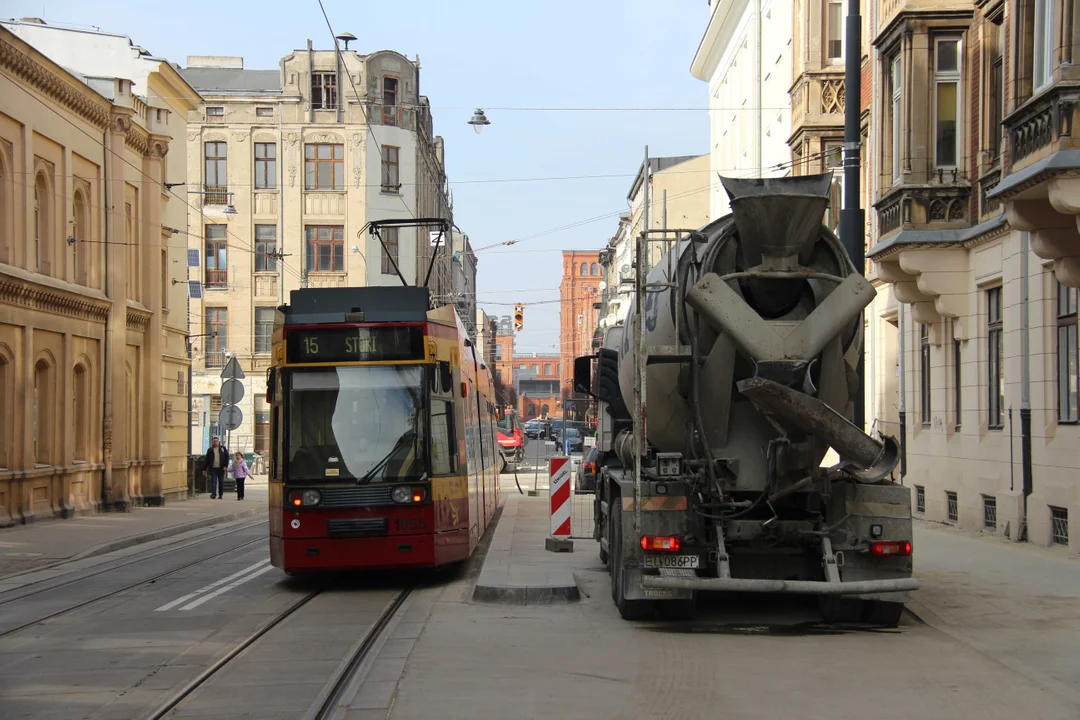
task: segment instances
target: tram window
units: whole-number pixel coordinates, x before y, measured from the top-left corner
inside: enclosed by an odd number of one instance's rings
[[[450,402],[442,400],[432,400],[431,407],[431,466],[433,475],[448,475],[454,470],[453,455],[453,407]]]

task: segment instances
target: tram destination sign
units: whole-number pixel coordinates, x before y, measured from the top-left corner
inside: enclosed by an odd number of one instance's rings
[[[422,326],[353,327],[344,326],[340,327],[288,327],[285,332],[286,352],[286,361],[291,364],[368,362],[417,360],[425,358],[424,335]]]

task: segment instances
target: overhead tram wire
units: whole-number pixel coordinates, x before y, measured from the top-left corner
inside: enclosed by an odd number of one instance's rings
[[[183,203],[188,208],[197,212],[202,219],[206,220],[210,219],[201,208],[196,208],[183,197],[175,192],[172,188],[168,188],[158,180],[150,176],[144,171],[110,148],[100,139],[91,134],[57,110],[20,85],[15,85],[23,92],[89,138],[97,145],[101,146],[103,150],[114,156],[155,185],[159,185]],[[232,237],[243,246],[254,252],[255,248],[249,245],[240,237],[228,229],[228,223],[224,224],[227,235]],[[301,280],[299,273],[291,272],[296,279]],[[282,262],[283,269],[290,269]]]

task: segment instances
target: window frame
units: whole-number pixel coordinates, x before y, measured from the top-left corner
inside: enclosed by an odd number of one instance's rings
[[[919,323],[919,349],[920,357],[919,386],[920,408],[920,420],[923,427],[931,426],[932,400],[931,369],[930,335],[930,325]]]
[[[305,272],[310,273],[337,273],[344,272],[344,225],[305,225],[304,245],[305,259]],[[324,246],[330,246],[330,269],[315,266],[320,264],[321,254],[318,249]],[[318,237],[321,230],[328,230],[330,234],[329,238]]]
[[[206,224],[204,228],[204,258],[205,262],[204,277],[204,288],[228,288],[228,245],[227,226],[223,224]],[[223,263],[218,254],[220,252],[224,253]],[[220,236],[217,235],[220,228]],[[224,267],[219,266],[224,263]],[[211,229],[213,229],[213,238]]]
[[[1055,0],[1032,0],[1034,4],[1034,15],[1032,31],[1032,94],[1038,93],[1053,83],[1053,62],[1055,39],[1054,35],[1056,7]]]
[[[218,203],[212,202],[216,195],[227,192],[228,184],[227,178],[228,164],[228,143],[224,141],[205,141],[204,146],[204,204],[224,204],[224,200]],[[215,155],[210,155],[212,145]],[[215,154],[220,150],[221,154]]]
[[[962,128],[963,124],[963,75],[964,69],[963,56],[964,48],[962,36],[951,34],[942,34],[933,37],[934,52],[933,63],[932,121],[933,125],[932,137],[934,169],[951,170],[961,167],[963,160]],[[953,149],[954,155],[952,163],[940,163],[940,137],[939,96],[938,87],[950,84],[955,85],[954,132]],[[940,46],[946,43],[956,43],[956,68],[952,70],[942,70],[939,66],[941,56]]]
[[[254,189],[259,190],[277,190],[277,185],[277,143],[257,142],[254,145]],[[272,155],[266,156],[267,148],[269,148]],[[263,156],[259,157],[261,149]]]
[[[898,51],[895,56],[887,58],[890,68],[890,82],[891,86],[889,115],[890,119],[890,141],[892,160],[892,179],[894,183],[900,180],[902,174],[901,169],[901,162],[903,150],[902,123],[903,105],[903,69],[902,65],[903,53]]]
[[[843,0],[826,0],[822,17],[823,34],[824,38],[823,47],[826,64],[840,64],[844,62],[846,46],[846,17]],[[840,15],[838,37],[833,37],[831,24],[832,18],[832,11],[834,7],[839,9]],[[839,54],[833,56],[831,43],[839,43]]]
[[[344,170],[344,143],[305,143],[304,150],[305,158],[304,162],[305,170],[305,191],[340,191],[345,189]],[[329,164],[330,186],[322,186],[321,171],[323,166]],[[323,148],[330,148],[328,157],[320,157]]]
[[[1002,315],[1003,309],[1002,286],[986,289],[987,319],[987,421],[988,429],[1001,430],[1004,425],[1004,413],[1003,324]]]
[[[208,368],[217,367],[224,367],[225,363],[223,352],[228,346],[228,306],[204,306],[203,318],[204,322],[204,366]],[[211,361],[211,355],[216,356],[213,361]]]
[[[382,78],[381,88],[382,110],[382,124],[391,125],[398,125],[400,118],[400,89],[401,85],[400,80],[397,76],[391,75],[384,75]],[[394,83],[393,90],[388,90],[387,85],[388,81]],[[388,93],[393,100],[392,104],[387,102]]]
[[[277,249],[277,224],[255,224],[254,228],[255,240],[255,272],[278,272],[276,253]],[[260,232],[268,230],[272,233],[272,237],[260,237]]]
[[[338,106],[337,72],[313,72],[311,74],[311,88],[310,103],[313,110],[336,110]],[[318,91],[318,102],[316,98],[316,91]],[[329,96],[329,103],[326,101]]]
[[[381,193],[399,194],[401,186],[400,175],[400,146],[381,145]]]
[[[953,339],[953,370],[954,430],[959,431],[962,426],[962,353],[961,340],[955,337]]]
[[[1080,389],[1080,340],[1078,340],[1078,304],[1080,291],[1057,282],[1057,290],[1055,298],[1056,344],[1055,350],[1057,387],[1057,423],[1062,424],[1077,424],[1080,419],[1080,401],[1077,396]],[[1065,338],[1065,347],[1062,346],[1063,330]],[[1070,389],[1072,405],[1069,408],[1069,399]]]
[[[253,349],[256,354],[269,354],[272,349],[272,341],[275,313],[275,308],[268,306],[256,306],[253,310],[253,322],[254,328]]]
[[[989,43],[984,41],[982,51],[990,57],[986,65],[985,96],[983,100],[986,126],[983,148],[989,157],[991,164],[997,164],[1001,157],[1004,147],[1002,126],[1006,112],[1005,48],[1006,41],[1003,10],[987,18],[988,22],[985,27],[990,39]]]
[[[400,268],[400,241],[399,228],[395,227],[385,227],[380,230],[382,242],[380,246],[380,273],[384,275],[396,275],[395,264]],[[389,262],[392,258],[393,263]]]
[[[207,106],[205,110],[205,121],[209,123],[224,123],[225,117],[225,110],[224,106]]]

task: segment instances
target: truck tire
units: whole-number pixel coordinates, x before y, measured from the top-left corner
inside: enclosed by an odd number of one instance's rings
[[[903,603],[874,600],[864,601],[863,614],[863,622],[890,627],[894,627],[898,625],[905,607]]]
[[[624,594],[623,581],[624,561],[622,535],[622,522],[621,499],[618,499],[618,509],[612,511],[613,522],[611,526],[613,539],[612,556],[613,597],[622,618],[629,621],[638,621],[651,619],[654,613],[655,605],[654,601],[627,599]]]
[[[904,604],[900,603],[876,600],[864,600],[840,597],[822,596],[819,600],[819,607],[826,622],[833,623],[860,623],[888,627],[894,627],[898,625],[904,609]]]

